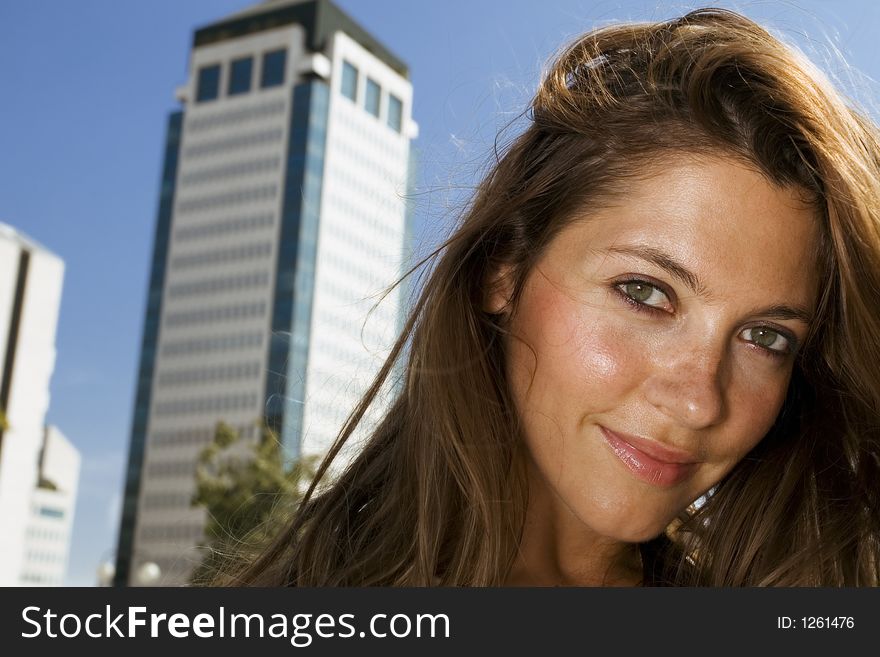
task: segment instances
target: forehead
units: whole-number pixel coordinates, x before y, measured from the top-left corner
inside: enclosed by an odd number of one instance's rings
[[[721,157],[671,158],[632,182],[611,202],[592,211],[588,208],[554,240],[555,249],[576,258],[589,254],[602,254],[616,262],[625,257],[617,253],[619,247],[642,246],[664,252],[698,276],[710,294],[727,295],[764,301],[770,296],[809,307],[813,305],[818,275],[816,259],[819,225],[814,209],[805,202],[797,189],[777,187],[759,173],[733,158]]]

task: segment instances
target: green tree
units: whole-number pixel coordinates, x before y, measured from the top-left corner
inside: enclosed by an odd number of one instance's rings
[[[222,422],[217,425],[214,440],[201,451],[196,466],[196,491],[191,502],[195,506],[204,506],[208,516],[205,528],[205,557],[190,579],[193,584],[209,584],[218,575],[253,557],[291,517],[315,473],[318,457],[309,457],[295,461],[289,468],[285,466],[282,447],[273,433],[264,428],[259,441],[242,441],[235,430]]]

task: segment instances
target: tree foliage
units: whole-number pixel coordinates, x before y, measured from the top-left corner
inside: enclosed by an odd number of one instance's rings
[[[259,441],[243,441],[234,429],[222,422],[217,425],[214,440],[200,452],[196,467],[196,490],[191,504],[206,508],[208,518],[205,527],[205,556],[190,580],[195,584],[210,583],[220,574],[234,568],[242,561],[252,558],[292,516],[309,482],[314,476],[317,457],[308,457],[294,462],[290,467],[286,467],[281,445],[273,434],[264,428]]]

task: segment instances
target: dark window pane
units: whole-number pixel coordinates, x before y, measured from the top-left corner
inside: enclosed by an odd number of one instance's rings
[[[261,87],[264,88],[283,85],[285,77],[286,57],[286,50],[279,50],[270,52],[264,54],[261,78]]]
[[[402,101],[392,94],[389,94],[388,101],[388,111],[387,122],[389,126],[397,132],[401,132],[402,122]]]
[[[365,107],[368,112],[377,117],[379,116],[380,110],[380,105],[381,89],[378,83],[373,80],[368,78],[367,80],[365,98]]]
[[[235,95],[250,92],[253,66],[253,58],[248,57],[232,61],[230,68],[228,86],[228,95]]]
[[[343,61],[341,87],[341,91],[343,95],[353,101],[356,101],[357,95],[357,85],[358,71],[353,65],[346,61]]]
[[[197,85],[196,101],[201,102],[216,99],[219,93],[220,71],[220,65],[211,65],[213,66],[202,67],[199,71]]]

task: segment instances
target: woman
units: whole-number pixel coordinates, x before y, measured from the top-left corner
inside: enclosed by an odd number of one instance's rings
[[[875,126],[848,106],[809,64],[745,17],[710,8],[664,23],[607,27],[578,38],[552,65],[530,107],[530,126],[513,142],[481,185],[460,226],[443,248],[402,335],[370,391],[352,415],[319,473],[319,478],[405,358],[399,394],[363,450],[335,481],[312,488],[296,516],[271,547],[231,580],[251,585],[712,585],[877,585],[880,560],[880,144]]]

